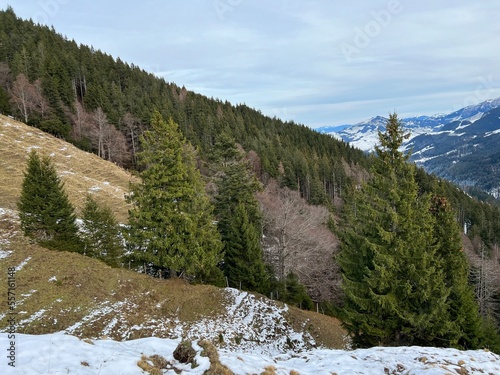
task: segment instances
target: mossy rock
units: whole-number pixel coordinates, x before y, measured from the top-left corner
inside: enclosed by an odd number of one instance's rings
[[[174,351],[173,355],[175,359],[181,363],[187,364],[188,363],[194,364],[195,362],[196,351],[193,349],[191,341],[182,341],[177,347]]]

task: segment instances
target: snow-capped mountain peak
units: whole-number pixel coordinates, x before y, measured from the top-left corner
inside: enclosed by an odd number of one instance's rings
[[[412,160],[429,171],[458,184],[479,187],[495,196],[500,196],[500,158],[497,153],[500,148],[500,97],[462,108],[448,114],[420,115],[400,119],[410,133],[410,137],[403,146],[406,150],[412,149]],[[384,131],[387,120],[384,116],[377,116],[350,126],[346,126],[337,131],[329,131],[329,127],[321,128],[317,131],[330,134],[366,152],[372,152],[378,141],[378,131]]]

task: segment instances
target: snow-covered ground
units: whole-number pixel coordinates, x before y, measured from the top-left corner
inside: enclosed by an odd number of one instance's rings
[[[383,374],[432,375],[443,374],[500,374],[500,356],[487,351],[460,351],[453,349],[446,349],[414,347],[384,348],[377,347],[369,349],[349,351],[318,349],[296,353],[267,355],[226,351],[219,352],[221,362],[228,367],[236,374],[261,374],[267,368],[274,368],[276,374],[288,375],[292,373],[304,375]],[[145,374],[137,364],[143,355],[148,357],[158,353],[184,374],[202,374],[210,367],[209,358],[200,355],[202,349],[195,342],[193,346],[197,352],[196,360],[198,367],[180,364],[173,359],[173,352],[178,344],[177,340],[149,338],[120,342],[109,340],[84,341],[73,336],[62,333],[43,335],[33,335],[15,334],[15,345],[10,360],[10,345],[7,333],[0,333],[0,348],[4,355],[0,356],[0,374],[110,374]],[[164,374],[175,374],[174,370],[164,370]],[[8,365],[14,359],[15,368]]]

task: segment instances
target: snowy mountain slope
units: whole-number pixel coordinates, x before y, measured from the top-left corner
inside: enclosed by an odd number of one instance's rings
[[[239,375],[264,373],[282,375],[297,374],[304,375],[393,374],[429,375],[450,374],[500,374],[500,356],[484,350],[470,351],[461,351],[453,349],[414,347],[404,347],[390,348],[375,347],[351,351],[318,349],[295,353],[291,352],[285,353],[276,352],[268,354],[251,353],[241,350],[219,350],[220,361],[234,373]],[[153,337],[122,342],[110,340],[84,340],[62,333],[35,335],[16,334],[12,360],[3,355],[0,364],[1,374],[73,374],[77,375],[98,374],[145,374],[137,364],[145,356],[161,355],[168,363],[165,374],[173,374],[175,369],[183,374],[203,374],[210,368],[210,359],[201,355],[203,349],[194,341],[193,346],[197,353],[195,359],[197,367],[180,363],[174,359],[173,353],[180,340],[162,339]],[[0,337],[0,347],[6,351],[12,346],[4,332]],[[9,366],[9,361],[16,366]]]
[[[430,116],[420,116],[403,118],[402,122],[410,132],[410,137],[404,145],[405,149],[412,152],[412,160],[429,172],[461,185],[474,186],[481,188],[496,197],[500,197],[500,97],[463,108],[448,114],[441,114]],[[341,139],[367,152],[372,152],[378,141],[378,132],[384,130],[387,118],[378,116],[371,119],[329,134]],[[323,128],[323,132],[327,132],[328,128]]]

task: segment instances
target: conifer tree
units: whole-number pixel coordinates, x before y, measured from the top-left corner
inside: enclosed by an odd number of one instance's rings
[[[207,282],[220,283],[223,275],[217,266],[222,259],[222,244],[212,217],[213,208],[208,199],[201,176],[195,165],[195,152],[180,133],[177,125],[171,118],[167,123],[157,110],[152,117],[150,131],[145,132],[141,140],[142,151],[138,156],[140,165],[144,168],[140,175],[143,183],[131,185],[131,193],[128,198],[134,207],[129,211],[129,221],[130,229],[128,239],[129,245],[134,253],[134,259],[141,264],[151,264],[158,269],[167,269],[172,276],[182,275],[198,282]]]
[[[263,257],[260,241],[260,232],[250,223],[248,214],[244,205],[240,202],[236,208],[232,221],[227,223],[226,232],[222,233],[225,253],[224,262],[224,270],[230,286],[236,287],[240,287],[244,290],[256,291],[265,294],[269,289],[269,280]]]
[[[302,309],[309,310],[313,309],[313,302],[311,298],[308,294],[306,289],[304,285],[300,283],[299,278],[291,271],[286,277],[284,284],[285,287],[284,294],[280,299],[288,304],[293,305]]]
[[[435,218],[435,237],[438,245],[437,254],[442,259],[446,285],[450,290],[449,318],[453,325],[447,336],[453,346],[457,346],[466,349],[475,349],[480,347],[481,333],[481,319],[479,313],[479,307],[468,281],[469,270],[467,260],[463,251],[459,228],[453,211],[448,201],[445,197],[434,196],[432,200],[431,211]]]
[[[222,173],[217,182],[217,194],[215,204],[215,210],[218,221],[218,228],[221,235],[225,250],[224,265],[224,272],[231,286],[236,287],[240,285],[243,289],[266,293],[269,288],[269,276],[263,258],[263,254],[260,240],[262,232],[262,219],[259,204],[254,194],[260,189],[260,185],[253,174],[247,162],[242,159],[242,155],[237,149],[234,142],[226,136],[222,136],[217,142],[214,150],[212,159],[219,163]]]
[[[451,292],[444,279],[443,261],[437,253],[438,249],[434,235],[434,218],[430,212],[430,202],[427,196],[418,197],[418,187],[414,178],[414,166],[406,162],[409,157],[399,150],[406,135],[396,114],[391,114],[384,133],[379,133],[380,145],[376,148],[377,156],[374,160],[371,179],[354,194],[354,198],[345,213],[345,226],[340,235],[342,241],[339,262],[342,268],[345,297],[344,320],[356,346],[388,345],[450,345],[443,339],[452,327],[449,319],[448,298]]]
[[[109,265],[115,267],[119,267],[121,257],[123,254],[123,246],[120,236],[120,232],[118,224],[110,208],[98,203],[91,195],[87,195],[84,207],[82,211],[82,237],[85,246],[84,255],[100,259]]]
[[[78,230],[74,208],[71,204],[64,190],[64,184],[57,175],[56,170],[48,156],[40,157],[35,150],[31,150],[27,167],[24,177],[20,199],[18,205],[21,226],[26,236],[32,238],[41,245],[50,249],[82,252],[83,248],[82,243],[78,235]]]

